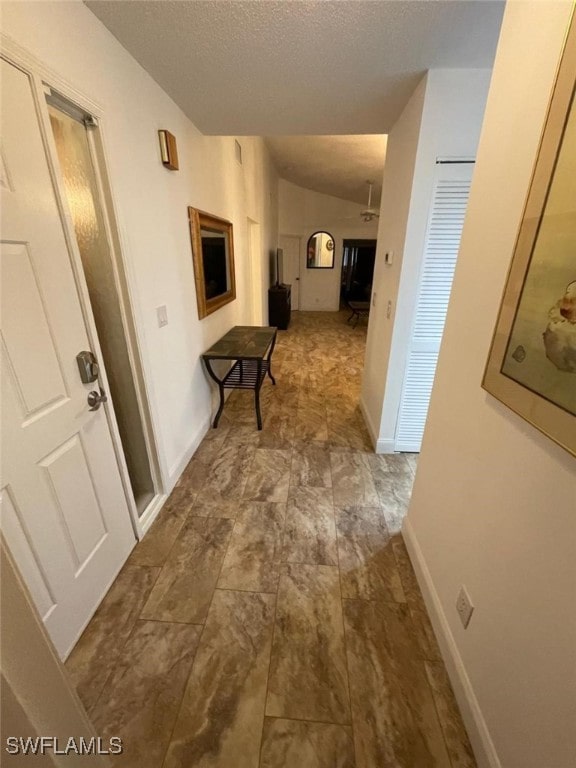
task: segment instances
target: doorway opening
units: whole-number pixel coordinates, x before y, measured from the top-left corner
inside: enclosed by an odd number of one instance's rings
[[[254,325],[263,325],[263,293],[262,270],[261,239],[260,224],[248,217],[247,220],[247,249],[248,255],[246,280],[249,288],[248,293],[250,300],[250,306],[247,311],[248,321]]]
[[[344,239],[343,244],[340,299],[345,304],[350,301],[361,302],[369,302],[371,295],[377,243],[376,239]]]
[[[138,518],[142,517],[155,497],[159,486],[159,475],[136,340],[135,330],[129,306],[126,279],[120,257],[119,242],[114,220],[98,124],[94,118],[52,90],[46,97],[64,191],[83,267],[128,475]]]

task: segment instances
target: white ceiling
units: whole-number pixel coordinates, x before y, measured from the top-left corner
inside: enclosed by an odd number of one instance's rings
[[[493,0],[86,0],[86,4],[205,134],[240,135],[382,134],[389,131],[427,68],[492,67],[504,3]]]
[[[87,0],[86,4],[205,134],[265,136],[280,176],[298,185],[366,205],[369,179],[375,181],[372,205],[379,206],[387,134],[426,70],[430,68],[491,67],[505,3],[491,0]]]
[[[386,135],[345,135],[343,136],[301,136],[267,137],[266,142],[280,176],[285,179],[306,188],[343,198],[366,206],[368,194],[367,179],[374,182],[372,206],[379,207],[386,148]]]

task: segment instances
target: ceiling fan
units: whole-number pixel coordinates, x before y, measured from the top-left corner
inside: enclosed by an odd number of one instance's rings
[[[372,208],[371,204],[373,184],[373,181],[368,180],[367,183],[369,188],[368,193],[368,199],[367,208],[360,212],[360,216],[363,221],[367,223],[372,221],[375,218],[379,218],[379,211],[374,208]]]

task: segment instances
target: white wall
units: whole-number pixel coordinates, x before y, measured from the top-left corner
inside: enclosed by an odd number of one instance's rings
[[[301,238],[300,267],[300,310],[337,311],[339,307],[340,285],[343,247],[343,240],[350,238],[376,239],[377,233],[377,220],[365,224],[360,218],[360,212],[367,207],[307,189],[281,179],[279,183],[279,230],[282,235],[297,236]],[[306,269],[306,247],[309,238],[315,231],[326,230],[333,236],[335,243],[335,269]]]
[[[508,768],[572,768],[576,750],[576,460],[480,388],[481,381],[570,13],[573,3],[510,2],[506,10],[478,153],[476,168],[419,467],[404,532],[480,759],[478,765]],[[476,607],[467,631],[461,627],[454,605],[460,585],[465,583]]]
[[[387,302],[394,300],[392,307],[396,304],[402,266],[402,255],[410,207],[415,164],[426,91],[427,75],[417,87],[401,115],[388,135],[387,151],[384,171],[373,286],[372,305],[369,321],[361,397],[361,405],[368,428],[375,443],[379,437],[382,407],[394,321],[394,312],[387,319]],[[392,264],[386,265],[384,259],[386,251],[391,251],[395,254]]]
[[[262,298],[268,286],[268,252],[277,246],[277,177],[261,138],[240,138],[243,149],[243,166],[236,163],[233,137],[204,137],[173,102],[81,2],[3,3],[2,31],[103,109],[102,129],[125,260],[127,267],[146,374],[148,379],[163,472],[169,486],[174,483],[209,422],[210,392],[198,355],[234,324],[248,322],[247,217],[261,224]],[[238,299],[202,321],[198,321],[186,206],[196,207],[233,221]],[[180,171],[169,172],[160,164],[157,130],[165,127],[177,137]],[[166,304],[169,324],[160,330],[157,325],[155,307]]]
[[[437,158],[475,158],[490,79],[491,70],[465,70],[431,70],[423,80],[391,132],[383,183],[384,192],[377,252],[375,289],[377,310],[370,316],[363,390],[363,404],[371,430],[378,439],[378,451],[392,451],[408,348],[417,296],[418,279],[423,258],[429,211],[432,198]],[[391,250],[395,253],[393,265],[384,265],[384,253]],[[388,301],[393,306],[390,321],[386,316]]]

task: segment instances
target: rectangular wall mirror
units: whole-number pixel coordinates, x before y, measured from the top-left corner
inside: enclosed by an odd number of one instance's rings
[[[234,265],[233,238],[233,228],[231,222],[190,207],[188,208],[199,319],[201,319],[236,299]]]

